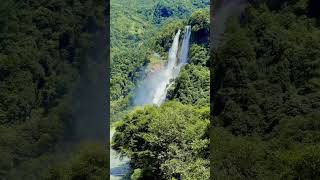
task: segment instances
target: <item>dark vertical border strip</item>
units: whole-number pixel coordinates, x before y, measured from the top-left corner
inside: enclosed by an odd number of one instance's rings
[[[220,82],[217,81],[221,78],[217,77],[223,73],[219,72],[215,72],[215,63],[216,65],[215,60],[217,56],[216,57],[217,40],[218,40],[215,34],[217,34],[216,29],[217,23],[214,19],[217,13],[218,8],[223,4],[223,0],[211,0],[210,15],[210,179],[214,180],[214,175],[213,177],[214,171],[214,149],[213,134],[215,125],[214,122],[214,117],[216,113],[215,107],[216,101],[214,96],[218,91]]]
[[[107,136],[107,162],[108,162],[106,166],[107,170],[107,178],[105,179],[110,179],[110,134],[110,82],[111,74],[110,51],[110,0],[105,0],[105,8],[106,6],[105,12],[106,34],[105,32],[106,42],[106,47],[105,51],[107,52],[106,61],[106,77],[107,75],[106,82],[107,87],[106,90],[106,95],[107,93],[106,100],[106,114],[107,128],[106,132]]]
[[[213,28],[214,30],[213,23],[213,19],[215,11],[214,11],[216,3],[216,1],[215,0],[211,0],[210,3],[210,41],[209,39],[210,45],[210,118],[211,116],[210,121],[210,143],[209,147],[210,151],[210,179],[213,179],[213,175],[212,177],[214,171],[213,166],[213,156],[212,152],[213,148],[212,136],[213,128],[213,88],[213,83],[214,75],[213,71],[214,67],[213,61],[214,57],[214,53],[213,36]]]
[[[224,77],[224,68],[219,66],[219,60],[217,52],[218,47],[221,45],[222,38],[226,27],[225,27],[228,20],[231,16],[239,16],[244,9],[247,5],[247,0],[211,0],[210,13],[210,117],[211,115],[210,131],[210,179],[214,179],[213,175],[214,173],[214,156],[213,152],[214,148],[213,135],[215,124],[216,126],[214,117],[221,113],[222,110],[220,105],[221,103],[221,99],[216,98],[215,95],[222,86]]]

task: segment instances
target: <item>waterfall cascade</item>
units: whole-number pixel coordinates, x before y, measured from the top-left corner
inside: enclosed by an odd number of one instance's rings
[[[153,104],[160,105],[165,101],[168,89],[172,84],[174,80],[179,74],[180,70],[183,65],[187,63],[188,58],[189,44],[191,32],[191,26],[186,26],[184,31],[184,35],[180,50],[179,47],[179,40],[181,31],[179,29],[176,34],[173,41],[172,46],[169,51],[168,60],[167,64],[164,68],[157,71],[149,74],[139,87],[137,88],[134,101],[134,106],[137,105]],[[110,180],[116,180],[121,179],[130,172],[129,159],[125,157],[122,159],[119,158],[116,153],[112,148],[110,160],[111,164]],[[112,139],[113,131],[112,129],[110,139]]]
[[[165,99],[166,97],[166,93],[167,85],[169,84],[171,79],[173,79],[176,74],[177,68],[177,61],[178,59],[177,55],[179,47],[179,42],[180,30],[178,30],[178,31],[174,38],[172,46],[169,51],[168,62],[166,68],[161,71],[157,72],[160,73],[162,73],[157,75],[159,77],[161,77],[161,79],[158,79],[159,81],[157,86],[155,87],[153,96],[151,100],[152,104],[160,105]]]
[[[164,68],[157,71],[148,75],[136,90],[136,95],[134,101],[134,105],[141,105],[150,104],[161,105],[165,101],[168,89],[171,85],[173,81],[179,74],[180,70],[183,65],[187,63],[188,57],[189,46],[191,31],[191,26],[186,26],[184,31],[184,35],[182,43],[179,49],[179,40],[181,31],[179,29],[174,38],[172,45],[169,51],[167,64]]]
[[[180,64],[186,64],[188,59],[189,46],[191,33],[191,26],[186,26],[185,28],[185,32],[184,37],[182,43],[179,59],[180,60]]]

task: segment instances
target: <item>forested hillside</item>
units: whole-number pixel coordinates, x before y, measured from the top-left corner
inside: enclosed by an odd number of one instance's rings
[[[209,179],[209,90],[210,81],[209,72],[209,56],[208,52],[209,44],[209,1],[168,1],[164,0],[158,1],[151,1],[137,0],[128,2],[122,1],[111,2],[111,45],[112,72],[111,83],[111,106],[113,126],[117,127],[113,139],[113,148],[131,159],[132,171],[131,179]],[[140,107],[133,107],[133,98],[135,94],[135,87],[151,72],[155,71],[167,63],[168,53],[178,29],[183,31],[186,25],[191,25],[192,29],[188,64],[182,68],[180,74],[168,91],[166,102],[159,107],[151,105]],[[122,4],[131,4],[130,8],[120,11],[123,7]]]
[[[315,0],[284,0],[280,1],[264,0],[251,1],[241,18],[229,19],[223,40],[213,54],[214,69],[213,116],[211,140],[212,170],[211,175],[216,179],[318,179],[320,175],[320,113],[320,23],[320,3]]]
[[[137,0],[133,1],[113,0],[111,2],[111,51],[111,85],[110,89],[111,93],[111,120],[114,121],[121,119],[124,111],[130,107],[131,100],[135,86],[150,68],[156,68],[157,65],[164,63],[167,59],[167,52],[171,45],[174,34],[178,27],[183,30],[185,23],[181,21],[187,21],[193,11],[204,7],[208,8],[209,2],[208,0],[201,1],[199,0],[191,2],[187,0],[176,2],[166,0],[156,1]]]
[[[83,136],[79,134],[77,127],[80,123],[76,113],[79,109],[75,105],[80,103],[80,99],[77,95],[83,78],[93,80],[94,73],[90,74],[89,68],[95,67],[105,67],[98,63],[106,60],[106,56],[101,53],[96,53],[97,50],[105,49],[106,38],[105,31],[105,5],[103,1],[85,0],[81,1],[67,0],[51,0],[47,1],[31,0],[25,1],[7,0],[1,2],[0,7],[0,132],[0,179],[85,179],[89,176],[100,179],[106,176],[106,152],[105,147],[98,145],[82,145]],[[69,152],[76,154],[72,157]]]

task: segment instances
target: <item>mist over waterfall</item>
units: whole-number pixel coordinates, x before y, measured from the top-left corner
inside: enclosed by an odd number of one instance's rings
[[[173,41],[172,46],[169,51],[168,62],[166,68],[157,72],[156,73],[151,75],[147,82],[151,82],[155,81],[157,83],[155,84],[151,84],[155,86],[150,88],[154,88],[150,93],[150,99],[148,99],[152,102],[147,102],[148,104],[150,103],[160,105],[165,99],[166,93],[165,93],[167,86],[170,82],[171,79],[174,78],[177,64],[177,56],[179,45],[179,41],[180,31],[179,29],[175,36]]]
[[[165,67],[155,72],[149,74],[138,86],[135,92],[134,106],[139,105],[153,104],[157,105],[161,105],[165,101],[168,89],[172,84],[174,80],[179,74],[180,70],[183,65],[187,63],[188,57],[189,46],[191,31],[191,26],[186,26],[184,31],[184,35],[183,40],[180,48],[179,43],[181,30],[178,30],[173,40],[173,42],[168,55],[168,61]]]

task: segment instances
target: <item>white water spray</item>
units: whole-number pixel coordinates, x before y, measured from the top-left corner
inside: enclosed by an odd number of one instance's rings
[[[136,91],[136,95],[134,101],[134,105],[143,105],[150,104],[161,105],[165,101],[168,89],[174,80],[178,75],[182,66],[187,63],[188,56],[189,44],[191,32],[191,27],[186,25],[184,35],[180,50],[179,47],[179,39],[181,31],[179,29],[173,40],[172,46],[169,51],[168,60],[167,64],[164,69],[161,69],[153,73],[149,74],[145,80],[139,86]]]
[[[156,85],[155,87],[153,96],[151,100],[151,103],[154,104],[159,105],[164,101],[166,97],[166,93],[167,85],[169,84],[171,79],[175,78],[175,76],[177,68],[177,62],[178,58],[177,56],[179,45],[179,41],[180,31],[179,29],[177,33],[175,36],[172,46],[169,51],[168,63],[166,68],[162,71],[159,71],[157,75],[159,77],[161,77],[161,79],[159,79],[157,87]]]
[[[180,64],[186,64],[188,59],[189,46],[190,40],[191,30],[191,26],[186,26],[185,29],[184,39],[183,40],[181,49],[180,54]]]

